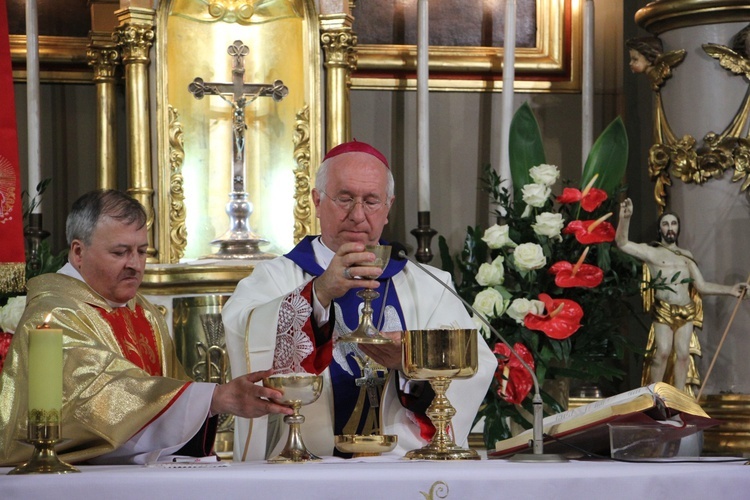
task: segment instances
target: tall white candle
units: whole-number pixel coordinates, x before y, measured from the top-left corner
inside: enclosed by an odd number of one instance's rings
[[[430,171],[429,148],[429,30],[428,15],[429,9],[428,0],[418,0],[418,28],[417,33],[418,37],[417,50],[417,104],[418,126],[417,138],[418,146],[418,211],[423,212],[430,212]]]
[[[501,155],[500,175],[502,179],[512,180],[511,175],[509,153],[509,132],[514,110],[515,51],[516,31],[516,0],[506,0],[505,11],[503,58],[503,79],[502,102],[501,139],[502,148]]]
[[[585,0],[584,5],[583,47],[582,90],[582,169],[584,165],[593,144],[593,78],[594,32],[594,0]]]
[[[28,147],[28,192],[31,197],[36,196],[36,189],[41,180],[40,153],[40,109],[39,105],[40,97],[39,63],[38,26],[37,4],[36,0],[27,0],[26,7],[26,29],[27,53],[26,57],[27,79],[27,125]],[[41,205],[36,205],[34,213],[41,213]]]

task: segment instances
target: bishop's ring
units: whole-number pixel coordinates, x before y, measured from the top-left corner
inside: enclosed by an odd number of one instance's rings
[[[344,268],[343,273],[345,278],[347,279],[351,279],[353,278],[351,274],[350,270],[347,266],[347,268]]]

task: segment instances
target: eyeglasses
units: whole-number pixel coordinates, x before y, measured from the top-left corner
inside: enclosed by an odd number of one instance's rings
[[[349,195],[345,195],[333,197],[322,191],[321,192],[326,196],[340,209],[346,213],[350,213],[358,203],[362,206],[364,212],[369,215],[374,214],[381,210],[381,209],[388,204],[377,198],[370,198],[357,200]]]

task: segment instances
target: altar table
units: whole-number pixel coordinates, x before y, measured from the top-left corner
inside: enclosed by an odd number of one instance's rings
[[[454,499],[608,499],[681,499],[750,499],[750,467],[741,462],[721,463],[708,459],[700,463],[621,463],[605,460],[559,463],[515,463],[504,460],[438,462],[416,461],[348,461],[331,459],[321,463],[281,465],[262,462],[229,463],[219,468],[165,468],[158,466],[80,466],[81,473],[62,475],[6,475],[10,468],[0,468],[0,498],[4,500],[29,499],[128,499],[273,499],[407,499],[411,500]]]

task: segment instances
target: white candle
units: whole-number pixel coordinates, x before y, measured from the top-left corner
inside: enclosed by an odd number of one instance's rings
[[[430,212],[430,186],[429,133],[429,32],[428,15],[429,9],[428,0],[418,0],[418,23],[417,64],[417,99],[418,131],[417,135],[418,149],[418,211],[423,212]]]
[[[56,412],[57,417],[59,418],[62,406],[62,371],[63,363],[62,330],[48,327],[47,319],[44,324],[30,331],[29,336],[28,379],[28,405],[29,413],[33,410],[43,412],[41,416],[44,420],[48,419],[52,412]]]
[[[502,147],[501,156],[500,175],[502,179],[512,180],[511,175],[509,155],[509,134],[514,108],[515,51],[516,29],[516,7],[515,0],[507,0],[505,7],[504,42],[503,51],[503,88],[502,92],[501,141]]]
[[[594,43],[594,4],[593,0],[585,0],[584,7],[583,47],[582,104],[582,168],[583,168],[593,143],[593,65]]]
[[[38,27],[37,5],[36,0],[27,0],[26,7],[26,30],[27,52],[26,58],[27,76],[27,124],[28,146],[28,194],[33,198],[36,194],[36,189],[41,180],[40,155],[40,114],[39,105],[40,97],[39,64]],[[34,209],[33,213],[41,213],[41,207],[39,203]]]

